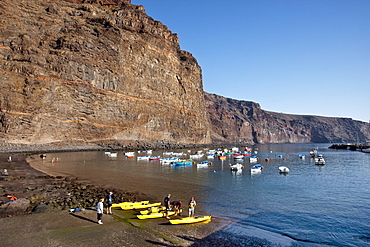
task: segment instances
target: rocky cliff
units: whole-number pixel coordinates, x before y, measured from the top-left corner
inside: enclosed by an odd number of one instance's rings
[[[177,35],[173,33],[163,24],[146,15],[144,7],[131,4],[129,0],[69,0],[65,1],[25,0],[1,0],[0,7],[0,139],[13,143],[33,144],[48,143],[74,143],[101,142],[105,140],[116,140],[122,142],[146,141],[150,142],[161,141],[176,143],[210,143],[209,126],[205,113],[201,69],[196,60],[191,54],[180,49]]]
[[[187,145],[192,144],[206,144],[212,142],[248,143],[323,142],[338,142],[370,139],[368,124],[350,119],[289,115],[263,111],[258,103],[229,99],[215,95],[204,93],[202,83],[202,71],[195,58],[189,53],[180,49],[178,37],[163,24],[146,15],[144,7],[131,4],[130,0],[0,0],[0,148],[5,142],[25,145],[46,144],[72,145],[117,143],[123,146],[154,143]]]
[[[260,105],[253,102],[236,100],[212,94],[205,93],[205,101],[212,132],[212,138],[214,142],[245,143],[303,143],[316,142],[320,143],[341,142],[363,142],[370,139],[370,125],[367,123],[353,120],[349,118],[339,118],[303,115],[294,115],[271,112],[261,109]]]

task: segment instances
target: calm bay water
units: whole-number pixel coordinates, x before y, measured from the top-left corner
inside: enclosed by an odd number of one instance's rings
[[[47,159],[42,162],[36,157],[33,166],[50,174],[72,175],[101,186],[115,187],[134,192],[139,191],[161,201],[168,193],[172,193],[172,200],[180,200],[186,203],[193,195],[198,203],[196,214],[210,214],[217,218],[227,219],[233,222],[226,230],[242,235],[267,237],[271,235],[270,241],[283,245],[322,246],[328,245],[337,246],[370,246],[370,196],[369,192],[370,178],[370,154],[345,150],[336,150],[328,149],[330,144],[268,144],[251,146],[254,150],[258,149],[259,163],[265,168],[261,173],[251,174],[249,169],[252,165],[246,157],[242,162],[245,167],[241,173],[230,172],[229,163],[236,163],[232,158],[222,161],[215,158],[211,167],[175,167],[168,165],[163,165],[158,161],[139,161],[134,158],[126,158],[123,152],[119,152],[117,158],[110,158],[102,152],[47,153]],[[327,163],[323,166],[316,166],[308,153],[316,147],[324,156]],[[287,176],[279,173],[278,166],[286,166],[291,170]],[[162,155],[163,150],[154,151],[152,155]],[[58,162],[50,162],[52,157],[58,157]],[[300,159],[299,154],[306,154],[306,159]],[[273,158],[268,162],[264,161],[265,157]],[[188,150],[169,150],[178,152]],[[195,161],[201,162],[204,158]]]

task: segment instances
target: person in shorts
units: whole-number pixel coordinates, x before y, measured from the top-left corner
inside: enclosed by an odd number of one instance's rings
[[[194,198],[195,197],[191,197],[191,199],[190,199],[188,204],[189,210],[189,217],[194,217],[195,208],[196,204],[196,202]]]
[[[112,210],[113,198],[113,192],[109,192],[109,193],[106,197],[107,204],[106,209],[106,213],[108,214],[112,214]]]
[[[171,194],[168,194],[167,197],[164,198],[164,205],[166,208],[166,218],[169,219],[170,219],[169,214],[170,209],[171,211],[171,198],[170,200]]]

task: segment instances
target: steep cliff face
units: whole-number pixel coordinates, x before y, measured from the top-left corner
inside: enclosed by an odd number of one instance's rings
[[[210,143],[209,125],[205,113],[201,69],[196,60],[191,54],[180,49],[177,35],[171,32],[166,26],[146,15],[144,7],[130,4],[130,0],[79,0],[57,1],[31,0],[0,1],[0,138],[9,142],[31,144],[61,142],[85,142],[107,140],[144,140],[149,142],[159,140],[178,143]]]
[[[205,101],[211,128],[213,142],[248,143],[290,143],[328,142],[346,142],[365,141],[370,139],[370,127],[368,123],[357,121],[347,118],[340,118],[313,116],[295,115],[276,113],[262,110],[259,104],[253,102],[236,100],[212,94],[205,93]]]

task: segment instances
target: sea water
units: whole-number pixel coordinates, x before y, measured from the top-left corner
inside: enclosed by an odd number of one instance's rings
[[[197,203],[196,214],[205,214],[231,222],[225,230],[239,235],[259,237],[283,246],[295,245],[302,246],[370,246],[370,196],[369,192],[370,178],[370,154],[355,151],[327,149],[331,144],[268,144],[251,146],[259,158],[258,164],[262,164],[264,168],[260,173],[250,173],[250,167],[256,163],[249,163],[249,157],[236,161],[230,155],[224,162],[215,157],[210,167],[178,167],[162,164],[158,161],[139,160],[125,157],[124,152],[118,152],[117,157],[110,157],[103,152],[48,153],[45,160],[41,161],[35,166],[48,173],[58,175],[72,175],[100,186],[118,188],[133,192],[142,192],[161,201],[168,193],[172,193],[172,200],[181,200],[186,204],[190,197],[195,197]],[[308,153],[317,147],[326,160],[326,165],[316,165]],[[238,163],[245,165],[241,172],[232,172],[228,165]],[[188,152],[188,150],[155,150],[151,155],[163,155],[164,151]],[[286,166],[291,170],[287,175],[279,173],[279,166]],[[197,163],[207,159],[204,157],[194,161]],[[135,155],[147,155],[144,151]],[[305,159],[299,158],[304,153]],[[192,153],[201,149],[189,151]],[[50,162],[53,157],[56,162]],[[264,161],[269,157],[271,161]]]

